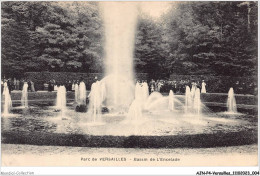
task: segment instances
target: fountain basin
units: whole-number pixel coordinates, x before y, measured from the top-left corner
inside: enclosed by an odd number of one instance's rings
[[[126,118],[126,114],[103,114],[101,117],[103,123],[92,123],[87,113],[81,113],[75,112],[73,106],[67,106],[67,110],[61,118],[60,112],[55,112],[52,107],[35,105],[33,108],[21,109],[15,109],[11,111],[15,116],[7,118],[2,118],[2,143],[13,144],[51,145],[64,146],[99,147],[129,147],[152,148],[201,147],[210,147],[257,144],[257,123],[258,119],[256,114],[248,114],[230,115],[212,111],[204,114],[203,117],[197,117],[191,114],[184,115],[179,109],[175,112],[166,111],[143,112],[144,119],[137,123],[124,123]]]

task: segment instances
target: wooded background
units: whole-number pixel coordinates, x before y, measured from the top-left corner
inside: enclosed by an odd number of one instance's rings
[[[206,75],[239,77],[242,76],[257,76],[257,28],[258,24],[257,17],[257,2],[236,2],[181,2],[171,6],[167,13],[156,20],[145,14],[139,15],[135,40],[134,63],[136,72],[148,73],[149,77],[164,78],[172,74],[189,75]],[[44,71],[59,72],[103,73],[103,66],[104,30],[103,21],[97,2],[2,2],[1,16],[2,24],[2,40],[1,44],[2,54],[2,76],[19,78],[23,76],[25,72],[40,72]]]

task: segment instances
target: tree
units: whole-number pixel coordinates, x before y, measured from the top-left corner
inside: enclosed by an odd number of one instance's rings
[[[6,2],[2,4],[2,74],[5,75],[14,77],[20,76],[26,71],[31,70],[31,68],[36,68],[40,66],[39,63],[35,62],[34,59],[37,54],[37,50],[35,43],[30,39],[34,34],[30,29],[32,24],[28,18],[29,11],[30,7],[31,7],[29,3],[19,2]]]
[[[252,17],[250,24],[250,30],[248,30],[248,12],[247,8],[239,5],[240,2],[186,2],[181,4],[176,8],[172,9],[168,14],[164,16],[165,21],[167,21],[168,31],[167,33],[171,50],[167,62],[169,63],[171,71],[178,74],[186,73],[187,74],[209,74],[218,75],[241,76],[255,74],[256,68],[252,65],[256,65],[257,52],[256,29],[257,19]],[[253,1],[250,6],[254,10],[250,11],[252,14],[256,14],[257,4]]]
[[[165,77],[167,73],[165,69],[165,63],[166,65],[165,59],[168,57],[166,49],[168,46],[164,39],[164,37],[163,30],[161,30],[159,24],[158,24],[154,21],[148,17],[144,17],[146,18],[140,18],[139,20],[138,29],[136,37],[135,54],[135,65],[137,71],[145,72],[149,74],[150,77],[157,78]]]

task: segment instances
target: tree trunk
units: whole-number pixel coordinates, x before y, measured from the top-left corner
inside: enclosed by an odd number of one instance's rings
[[[250,16],[251,8],[249,3],[248,5],[248,33],[252,32],[251,31],[250,24]]]

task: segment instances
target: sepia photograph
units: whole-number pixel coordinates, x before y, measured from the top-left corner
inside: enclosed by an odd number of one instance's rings
[[[175,167],[258,166],[258,1],[250,1],[110,1],[1,1],[1,167],[8,167],[85,167],[112,167]],[[222,175],[240,175],[244,173],[234,171],[226,172],[224,168]],[[259,175],[259,171],[246,171],[248,175]],[[206,174],[201,172],[194,172],[196,176]],[[24,175],[34,175],[37,173],[26,173],[20,172]],[[11,173],[1,172],[7,175]]]

